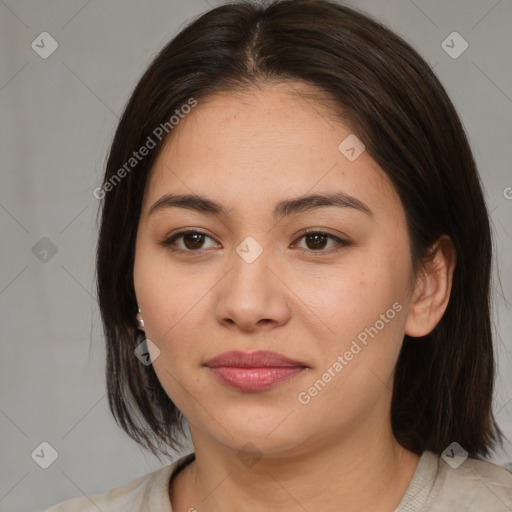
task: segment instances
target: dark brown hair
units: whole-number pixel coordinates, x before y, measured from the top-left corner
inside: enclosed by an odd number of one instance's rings
[[[122,115],[110,150],[103,183],[101,223],[97,255],[97,286],[107,349],[106,375],[110,408],[117,422],[131,437],[158,457],[180,446],[178,434],[183,432],[183,416],[162,388],[152,366],[144,366],[133,354],[141,339],[135,324],[137,305],[133,282],[135,241],[146,180],[165,138],[116,183],[112,181],[133,155],[163,123],[192,98],[199,102],[215,92],[233,92],[273,82],[302,82],[312,86],[339,107],[331,113],[346,120],[351,129],[366,146],[366,151],[390,177],[406,212],[415,272],[428,258],[430,248],[443,233],[452,239],[457,257],[450,301],[442,319],[431,333],[421,339],[405,339],[397,362],[391,409],[392,429],[398,442],[418,455],[427,449],[439,454],[455,440],[474,458],[486,457],[503,436],[492,414],[492,401],[495,371],[490,318],[491,229],[480,180],[464,129],[449,97],[427,63],[405,41],[366,14],[327,0],[281,0],[265,2],[238,1],[211,9],[186,27],[159,52],[137,85]]]

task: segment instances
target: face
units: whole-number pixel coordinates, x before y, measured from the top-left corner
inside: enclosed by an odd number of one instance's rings
[[[389,420],[393,370],[402,343],[411,289],[412,265],[404,210],[387,176],[364,150],[358,157],[358,148],[350,139],[339,147],[352,131],[330,116],[320,104],[291,93],[308,86],[279,84],[239,95],[220,94],[200,102],[173,130],[148,177],[137,236],[134,275],[135,292],[144,319],[146,336],[160,350],[152,365],[166,393],[188,419],[192,433],[236,450],[251,441],[262,453],[299,452],[344,435],[377,431]],[[195,200],[178,203],[161,199],[168,195],[190,195]],[[339,202],[297,200],[309,196],[335,196]],[[241,359],[227,356],[215,362],[211,360],[231,351],[241,352]],[[215,207],[200,208],[199,197],[215,203]]]

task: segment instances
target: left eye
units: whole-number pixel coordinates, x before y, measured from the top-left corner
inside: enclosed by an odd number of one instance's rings
[[[321,252],[326,250],[325,245],[329,240],[336,242],[335,247],[336,245],[345,246],[349,243],[339,238],[330,234],[322,232],[317,232],[311,231],[303,234],[299,239],[305,239],[306,243],[306,249],[310,249],[314,252]]]

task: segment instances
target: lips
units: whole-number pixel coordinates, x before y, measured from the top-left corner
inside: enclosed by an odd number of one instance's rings
[[[270,388],[303,372],[309,368],[305,363],[295,360],[274,352],[262,351],[248,353],[237,351],[225,352],[203,364],[209,369],[216,380],[230,387],[245,391],[260,391]]]

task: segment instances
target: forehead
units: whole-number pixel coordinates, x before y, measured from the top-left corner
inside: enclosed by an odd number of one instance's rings
[[[330,98],[317,89],[300,83],[285,83],[233,92],[218,93],[203,100],[173,128],[150,173],[144,201],[145,209],[161,195],[168,192],[193,193],[212,196],[228,204],[241,201],[239,206],[254,207],[267,201],[276,202],[284,197],[297,196],[310,192],[342,191],[372,203],[375,208],[400,208],[395,191],[387,175],[364,150],[356,159],[348,158],[346,141],[358,141],[346,122],[341,121],[339,109]]]

